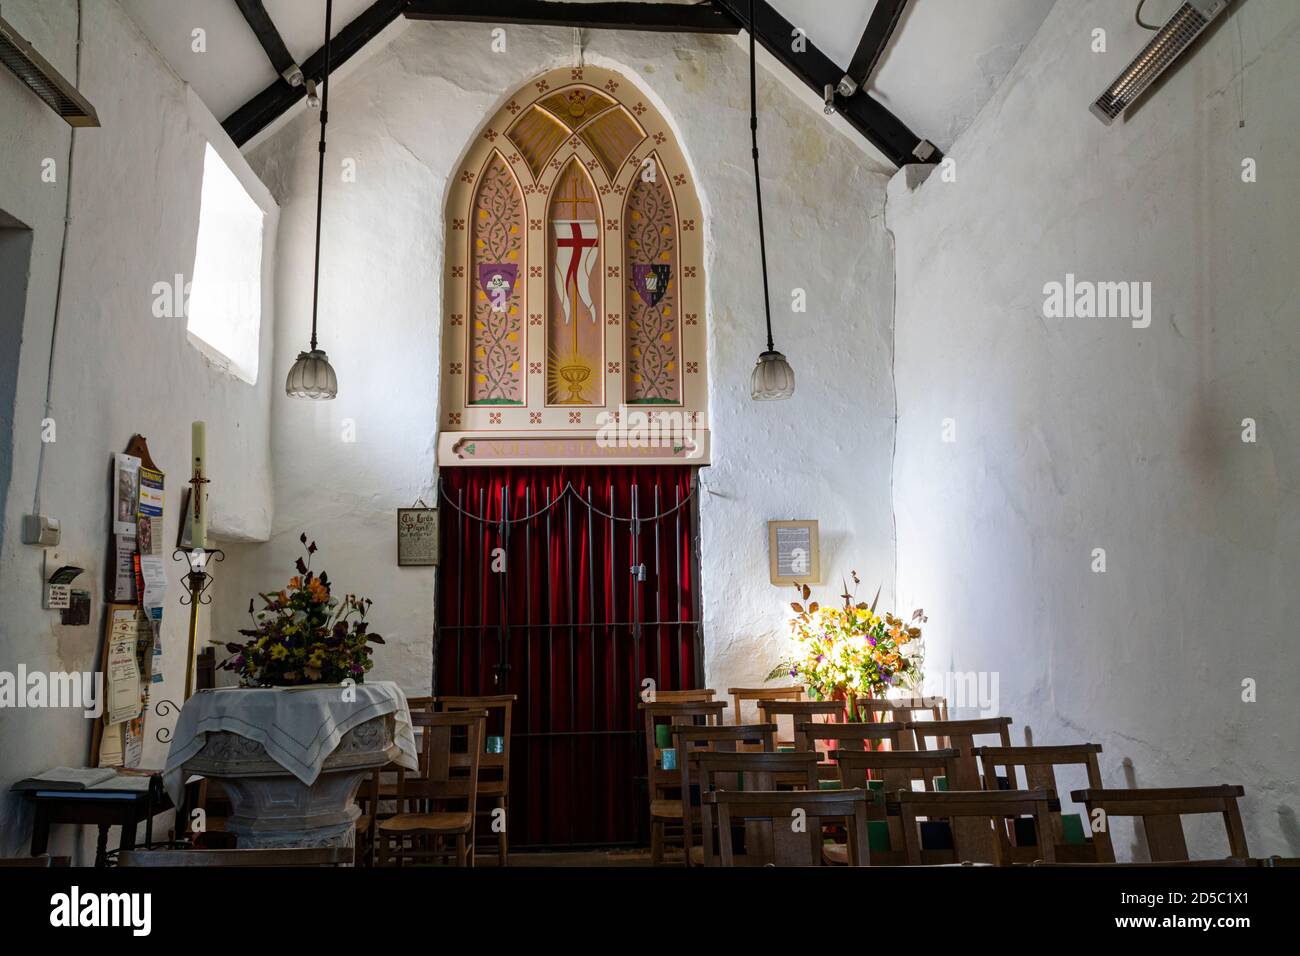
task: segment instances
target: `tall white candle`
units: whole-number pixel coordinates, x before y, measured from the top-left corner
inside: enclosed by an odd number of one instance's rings
[[[192,548],[206,548],[207,513],[205,488],[201,482],[192,486],[191,503],[192,526],[191,543]],[[192,473],[194,478],[206,478],[206,426],[204,421],[194,421],[192,425]]]

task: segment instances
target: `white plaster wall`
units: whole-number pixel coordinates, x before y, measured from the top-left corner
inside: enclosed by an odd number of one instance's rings
[[[800,384],[789,403],[755,404],[748,396],[750,370],[764,342],[748,121],[748,58],[731,39],[595,32],[587,34],[586,62],[623,71],[676,123],[707,211],[713,466],[705,471],[702,529],[707,680],[715,688],[761,681],[781,653],[787,598],[767,583],[766,520],[778,518],[819,518],[827,580],[856,567],[866,582],[893,587],[893,548],[889,493],[893,400],[890,376],[892,257],[882,218],[885,179],[864,169],[862,153],[769,76],[761,76],[763,157],[777,345],[790,356]],[[573,62],[571,30],[509,28],[507,54],[492,54],[488,26],[411,23],[332,91],[323,238],[321,340],[340,376],[340,398],[316,405],[275,396],[276,514],[272,545],[243,548],[215,618],[225,634],[239,626],[250,595],[287,577],[304,528],[321,544],[318,560],[340,587],[374,597],[373,625],[389,642],[378,650],[375,677],[396,679],[411,694],[429,689],[434,571],[395,567],[395,508],[433,499],[443,293],[444,200],[448,179],[472,137],[507,97],[538,73]],[[282,206],[276,376],[308,338],[318,116],[300,116],[249,154]],[[807,289],[808,313],[791,314],[791,289]],[[357,160],[357,182],[341,183],[341,160]],[[341,440],[348,419],[355,424],[356,443]]]
[[[207,419],[213,495],[213,534],[251,539],[268,534],[270,522],[269,409],[273,304],[268,294],[263,308],[262,376],[257,386],[246,385],[209,366],[186,338],[183,318],[157,319],[152,316],[153,283],[192,273],[205,141],[221,139],[219,126],[149,46],[115,2],[86,2],[81,88],[97,109],[103,128],[78,132],[62,313],[54,365],[57,441],[47,447],[42,509],[63,522],[62,553],[87,571],[76,583],[93,591],[92,626],[62,627],[55,612],[41,610],[42,550],[21,544],[21,516],[32,508],[64,211],[69,127],[6,71],[0,71],[0,209],[35,231],[22,340],[5,339],[4,349],[20,349],[10,482],[0,562],[0,670],[98,670],[110,511],[109,462],[137,431],[148,437],[153,457],[167,475],[166,539],[175,541],[182,483],[188,466],[191,420]],[[91,727],[78,710],[2,710],[0,721],[0,856],[26,851],[31,821],[22,802],[7,793],[10,782],[56,765],[82,765],[89,755]],[[76,4],[71,0],[8,0],[3,13],[65,77],[75,76]],[[171,584],[163,627],[165,681],[160,692],[179,696],[183,679],[187,613],[178,605],[181,567],[168,561]],[[58,826],[50,851],[70,852],[72,829]],[[41,162],[48,156],[57,160],[58,183],[42,183]],[[156,743],[145,750],[145,764],[160,766],[166,751]],[[276,219],[272,203],[265,243],[274,250]],[[227,139],[213,143],[238,165],[238,153]]]
[[[1297,712],[1300,533],[1300,334],[1297,330],[1300,158],[1295,92],[1300,82],[1300,6],[1289,0],[1246,0],[1134,115],[1107,130],[1086,109],[1148,38],[1133,25],[1131,3],[1058,2],[1005,84],[951,151],[958,181],[945,183],[936,172],[913,194],[901,174],[890,183],[888,222],[897,239],[899,434],[894,480],[900,540],[898,579],[904,605],[923,604],[929,612],[929,676],[937,682],[945,671],[998,671],[1001,710],[1038,743],[1100,742],[1107,786],[1243,784],[1246,829],[1254,854],[1300,854]],[[1144,331],[1123,320],[1044,319],[1042,288],[1071,272],[1083,279],[1150,281],[1155,317]],[[1094,27],[1108,30],[1110,54],[1089,52]],[[1258,159],[1259,182],[1241,182],[1244,157]],[[1241,442],[1242,419],[1258,421],[1258,444]],[[1196,828],[1194,850],[1226,849]],[[1091,572],[1093,548],[1106,549],[1107,573]],[[1258,680],[1258,702],[1242,703],[1245,678]],[[957,441],[941,441],[941,421],[955,419]]]

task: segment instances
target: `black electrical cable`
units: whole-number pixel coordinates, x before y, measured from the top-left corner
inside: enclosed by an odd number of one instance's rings
[[[320,266],[321,226],[323,199],[323,184],[325,172],[326,128],[328,120],[328,107],[331,52],[332,0],[326,1],[323,87],[321,104],[317,208],[315,242],[315,254],[311,346],[312,351],[317,350],[317,324]]]
[[[762,266],[767,335],[767,352],[775,352],[772,329],[769,288],[759,161],[756,79],[756,48],[755,1],[749,0],[749,35],[750,47],[751,127],[753,146],[753,157],[759,228],[760,250]]]

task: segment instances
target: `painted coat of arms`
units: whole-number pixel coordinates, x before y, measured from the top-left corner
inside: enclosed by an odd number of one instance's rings
[[[658,305],[666,293],[671,275],[671,266],[667,264],[633,264],[633,281],[635,289],[648,306],[652,308]]]

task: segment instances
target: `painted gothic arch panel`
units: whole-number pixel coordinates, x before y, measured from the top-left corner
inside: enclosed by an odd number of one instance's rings
[[[668,122],[630,80],[610,70],[587,67],[550,71],[517,91],[477,134],[454,173],[446,204],[447,238],[439,465],[449,466],[508,461],[543,463],[676,460],[707,465],[708,457],[703,214],[685,156]],[[635,439],[637,428],[674,439],[647,443]]]

